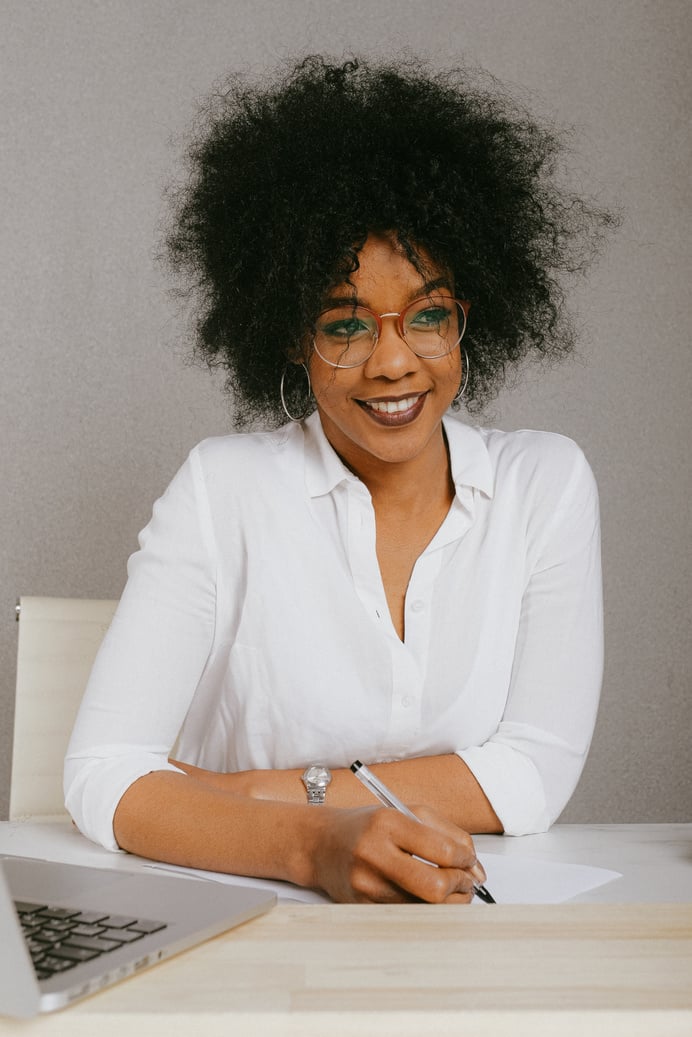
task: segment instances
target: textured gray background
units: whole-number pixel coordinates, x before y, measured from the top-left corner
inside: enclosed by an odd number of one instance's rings
[[[197,439],[232,428],[218,378],[186,364],[182,325],[154,259],[163,185],[177,167],[179,150],[170,141],[190,124],[196,100],[228,69],[262,70],[295,53],[394,53],[408,47],[443,67],[466,59],[519,89],[540,113],[575,128],[576,178],[605,201],[622,206],[626,217],[606,256],[572,296],[584,329],[578,357],[549,371],[532,368],[490,408],[484,422],[502,427],[542,427],[571,435],[584,447],[599,480],[602,501],[607,621],[607,667],[601,711],[590,760],[564,821],[680,821],[692,818],[690,746],[692,682],[690,495],[692,364],[689,347],[690,307],[690,64],[692,5],[686,0],[467,0],[176,0],[4,0],[0,14],[1,125],[0,443],[0,816],[7,816],[16,637],[13,608],[17,594],[118,597],[123,585],[125,562],[154,501]]]

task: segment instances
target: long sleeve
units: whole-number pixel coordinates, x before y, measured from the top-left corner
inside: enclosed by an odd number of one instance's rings
[[[118,849],[112,830],[113,814],[124,791],[139,777],[153,770],[172,769],[168,758],[208,658],[214,630],[215,577],[210,524],[205,509],[206,500],[197,454],[193,452],[154,508],[152,520],[140,535],[140,549],[128,562],[128,582],[110,628],[99,651],[71,739],[65,763],[64,785],[67,808],[81,832],[110,849]]]
[[[528,529],[527,580],[521,603],[507,704],[495,733],[481,745],[471,746],[458,753],[474,773],[504,825],[506,834],[518,835],[544,831],[557,819],[573,792],[581,774],[593,732],[600,694],[603,665],[603,626],[598,499],[594,477],[581,452],[569,441],[561,440],[562,467],[567,459],[572,469],[559,499],[549,513],[544,503],[537,509],[538,529]]]

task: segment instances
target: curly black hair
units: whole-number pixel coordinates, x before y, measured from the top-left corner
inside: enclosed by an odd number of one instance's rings
[[[561,135],[539,124],[484,74],[462,70],[435,72],[412,58],[381,64],[359,59],[337,64],[314,55],[281,71],[274,80],[252,83],[235,74],[207,101],[189,151],[189,178],[172,193],[172,223],[166,237],[166,256],[183,290],[196,298],[196,350],[211,364],[226,367],[239,426],[260,418],[266,423],[283,422],[279,388],[287,357],[303,348],[326,292],[358,268],[358,251],[370,232],[393,233],[419,270],[422,251],[452,276],[457,296],[472,303],[465,345],[470,359],[466,403],[475,410],[496,393],[508,369],[532,351],[547,357],[561,356],[574,346],[574,328],[564,305],[563,275],[583,271],[615,216],[561,186],[555,170],[565,147]],[[300,408],[300,388],[287,388],[289,403]]]

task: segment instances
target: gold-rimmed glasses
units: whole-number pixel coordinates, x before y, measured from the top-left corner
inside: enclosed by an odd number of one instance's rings
[[[411,302],[402,311],[377,314],[364,306],[347,304],[333,306],[320,313],[315,322],[314,347],[318,355],[329,365],[336,368],[354,368],[366,362],[373,353],[382,332],[383,318],[396,318],[398,333],[413,353],[424,359],[434,359],[449,355],[461,341],[465,331],[470,303],[443,293],[433,292]]]

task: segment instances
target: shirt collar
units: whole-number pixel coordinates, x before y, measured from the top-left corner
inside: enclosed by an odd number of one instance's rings
[[[475,488],[491,499],[494,491],[494,476],[489,454],[482,431],[476,427],[470,426],[454,418],[447,416],[442,420],[449,448],[452,478],[457,492],[467,487]]]
[[[487,448],[480,430],[450,417],[444,417],[443,424],[449,447],[452,477],[457,493],[468,487],[476,488],[489,497],[493,496],[494,482],[492,468]],[[304,434],[305,466],[305,477],[308,494],[313,498],[330,493],[339,483],[346,481],[359,482],[356,476],[346,467],[332,447],[324,433],[318,412],[316,411],[301,423]]]
[[[357,478],[344,464],[329,442],[323,430],[318,412],[316,411],[302,422],[304,435],[305,477],[307,490],[310,497],[317,497],[328,494],[340,483],[345,481],[360,482]]]

